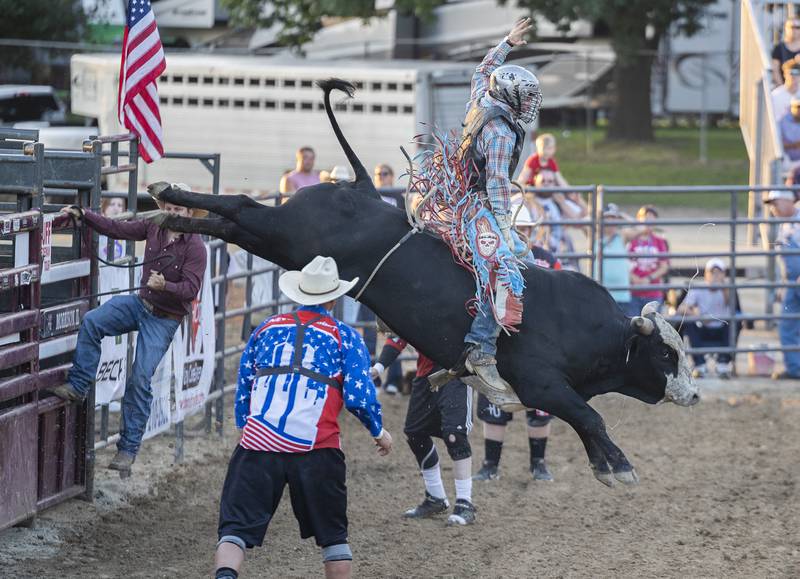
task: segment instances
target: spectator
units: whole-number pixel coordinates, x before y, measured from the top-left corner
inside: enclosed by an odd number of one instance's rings
[[[386,190],[395,187],[393,169],[387,164],[380,164],[375,167],[373,179],[374,186],[378,189],[382,199],[389,204],[401,209],[405,209],[405,203],[403,195],[398,192],[392,192]]]
[[[332,182],[330,174],[330,171],[325,170],[321,170],[319,174],[320,180],[321,183],[325,183]]]
[[[628,286],[630,282],[630,260],[625,257],[606,257],[606,254],[626,254],[626,244],[635,233],[630,229],[621,229],[617,224],[623,221],[630,221],[629,217],[620,211],[616,204],[609,203],[603,213],[604,223],[602,234],[603,265],[601,284],[607,287],[613,287]],[[624,312],[631,313],[631,289],[616,289],[609,291],[613,298]]]
[[[785,72],[784,76],[785,80],[783,84],[773,89],[771,93],[771,97],[773,105],[773,111],[776,119],[779,120],[790,113],[791,107],[791,101],[793,97],[798,96],[798,88],[800,88],[800,63],[793,60],[784,64],[783,68]]]
[[[334,166],[330,173],[330,181],[334,183],[345,181],[351,181],[352,177],[349,169],[346,166],[338,165]]]
[[[678,314],[701,316],[711,319],[684,324],[685,332],[693,348],[730,347],[730,336],[728,323],[724,319],[730,315],[731,294],[728,288],[691,288],[677,310]],[[721,285],[726,283],[726,266],[720,258],[712,258],[705,265],[704,277],[708,285]],[[723,379],[730,378],[732,369],[730,353],[718,353],[716,370],[719,377]],[[701,378],[707,375],[706,354],[693,354],[694,364],[694,377]],[[735,294],[732,299],[737,302],[734,307],[738,311],[738,301]]]
[[[564,226],[558,223],[563,220],[575,220],[581,218],[582,210],[580,206],[571,200],[563,193],[546,191],[541,189],[557,187],[556,174],[547,169],[542,169],[535,178],[535,188],[534,192],[535,200],[541,207],[544,213],[544,219],[550,223],[547,227],[545,249],[556,254],[574,253],[574,245],[571,238],[564,230]],[[561,258],[562,264],[565,269],[577,270],[575,260]]]
[[[534,185],[536,177],[544,170],[552,171],[554,178],[554,186],[565,187],[569,185],[560,173],[555,157],[557,146],[556,140],[554,135],[549,133],[545,133],[536,138],[535,142],[536,148],[536,153],[532,154],[526,161],[522,171],[519,176],[519,181],[526,186]]]
[[[773,82],[775,86],[781,85],[784,81],[783,66],[787,61],[793,60],[800,51],[800,19],[790,19],[785,22],[783,40],[776,45],[772,51],[772,68]]]
[[[299,148],[296,154],[296,165],[295,169],[286,175],[284,190],[280,192],[291,194],[304,187],[314,185],[320,182],[319,174],[313,170],[315,161],[315,152],[311,147],[306,146]]]
[[[638,286],[663,284],[669,269],[669,260],[665,257],[648,257],[648,255],[668,253],[669,246],[666,240],[655,233],[653,227],[648,224],[643,224],[637,230],[635,235],[628,245],[628,253],[633,254],[630,281],[631,286]],[[649,302],[654,301],[663,302],[663,290],[651,289],[632,289],[629,315],[639,315],[643,306]],[[658,218],[658,211],[651,205],[644,205],[637,213],[638,222],[644,222]]]
[[[779,122],[780,133],[786,155],[793,162],[800,161],[800,97],[793,97],[790,102],[790,113],[782,117]]]
[[[785,287],[782,308],[784,314],[800,314],[800,289],[796,285],[800,280],[800,255],[782,254],[784,278],[789,287]],[[800,221],[800,210],[795,205],[795,197],[793,192],[772,190],[765,202],[771,206],[772,214],[776,217],[782,219],[794,219]],[[789,250],[796,251],[800,249],[800,222],[781,223],[776,241],[777,250]],[[779,334],[781,345],[787,347],[800,346],[800,319],[782,318],[779,322]],[[800,351],[785,351],[783,355],[785,371],[773,373],[773,379],[800,379]]]
[[[98,235],[98,253],[100,258],[104,260],[117,260],[124,256],[125,252],[125,243],[121,240],[115,239],[110,241],[113,243],[113,254],[111,258],[108,257],[109,239],[106,235]],[[125,212],[126,208],[126,199],[119,197],[103,198],[100,205],[101,214],[105,217],[112,218]]]

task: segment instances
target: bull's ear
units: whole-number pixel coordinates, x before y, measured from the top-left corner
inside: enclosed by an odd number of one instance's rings
[[[633,331],[641,335],[649,336],[653,333],[655,329],[655,325],[653,321],[647,318],[640,316],[636,316],[631,319],[631,327]]]
[[[644,305],[641,312],[641,316],[646,316],[650,314],[654,314],[658,313],[659,303],[658,301],[653,301]]]

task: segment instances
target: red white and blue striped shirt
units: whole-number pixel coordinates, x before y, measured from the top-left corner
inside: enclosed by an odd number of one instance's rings
[[[335,380],[341,389],[299,373],[276,374],[257,376],[260,369],[292,366],[295,355],[294,345],[298,329],[292,314],[280,314],[267,319],[252,335],[242,355],[235,404],[236,427],[243,428],[241,447],[253,450],[293,453],[306,452],[318,448],[341,448],[338,421],[338,416],[343,405],[363,423],[373,436],[378,436],[382,429],[382,416],[374,385],[369,376],[370,360],[367,348],[360,334],[345,324],[335,319],[321,306],[303,306],[296,313],[303,324],[314,318],[323,316],[306,327],[302,348],[302,367]]]

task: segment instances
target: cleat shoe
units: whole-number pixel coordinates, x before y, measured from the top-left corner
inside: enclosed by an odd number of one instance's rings
[[[472,478],[473,481],[485,481],[496,480],[500,478],[498,471],[498,465],[486,462],[484,462],[481,468]]]
[[[120,450],[116,454],[108,466],[108,469],[129,472],[133,463],[134,463],[136,456],[134,455]]]
[[[385,386],[385,392],[390,395],[394,395],[398,394],[399,390],[397,386],[394,384],[390,383]]]
[[[406,511],[403,516],[406,518],[426,518],[445,513],[449,508],[449,503],[446,498],[435,498],[427,492],[426,493],[424,501],[418,506]]]
[[[553,481],[554,479],[548,468],[544,459],[539,459],[534,461],[530,468],[530,472],[534,480],[543,481]]]
[[[469,525],[474,523],[476,519],[476,509],[474,505],[465,499],[457,499],[453,512],[448,518],[447,523],[448,526],[464,525]]]
[[[56,387],[48,389],[47,391],[64,400],[71,401],[82,401],[83,398],[79,395],[69,383],[65,383]]]

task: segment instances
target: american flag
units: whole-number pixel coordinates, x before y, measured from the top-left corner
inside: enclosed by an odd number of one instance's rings
[[[128,0],[127,21],[124,33],[122,54],[119,79],[118,104],[118,112],[120,123],[139,137],[141,157],[148,163],[163,157],[162,129],[159,108],[159,100],[156,82],[167,66],[155,19],[149,0]]]

